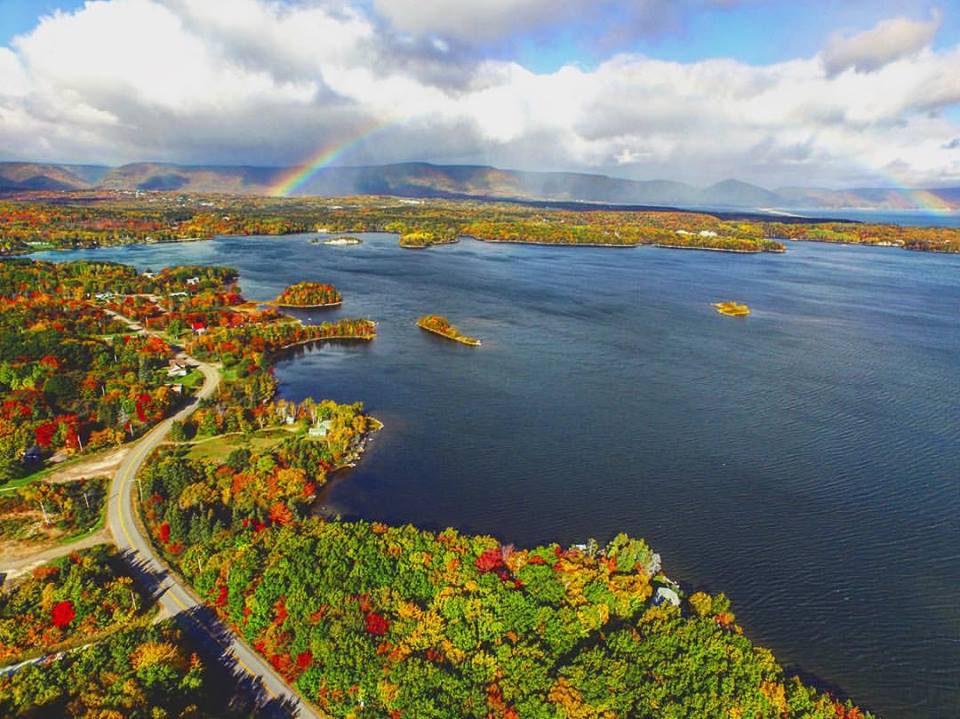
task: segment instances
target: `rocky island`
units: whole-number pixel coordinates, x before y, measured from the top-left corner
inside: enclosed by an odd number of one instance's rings
[[[318,245],[341,246],[361,245],[363,241],[358,238],[350,236],[341,236],[339,237],[325,239],[318,237],[310,240],[310,244]]]

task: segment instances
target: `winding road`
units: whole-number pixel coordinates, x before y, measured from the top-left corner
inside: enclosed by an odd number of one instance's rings
[[[138,490],[137,475],[145,461],[165,438],[173,422],[185,419],[194,411],[201,400],[212,396],[219,385],[220,373],[214,366],[195,361],[204,376],[204,384],[194,400],[176,414],[164,420],[147,433],[124,459],[114,475],[107,511],[107,523],[119,551],[127,553],[131,561],[143,572],[162,578],[155,594],[161,609],[172,617],[184,611],[197,628],[242,670],[259,682],[270,697],[289,706],[293,715],[305,719],[322,717],[302,699],[267,662],[216,619],[202,619],[208,614],[198,611],[204,604],[162,561],[143,532],[134,514],[133,493]]]

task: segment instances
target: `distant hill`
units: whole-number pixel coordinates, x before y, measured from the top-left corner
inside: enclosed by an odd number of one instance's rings
[[[87,189],[103,175],[101,174],[79,171],[77,166],[11,162],[9,163],[0,163],[0,190],[74,190]],[[105,173],[110,168],[102,168]]]
[[[869,188],[842,190],[796,187],[770,190],[730,178],[705,188],[664,180],[638,181],[593,174],[554,172],[528,172],[473,165],[438,165],[427,163],[404,163],[392,165],[325,168],[315,173],[295,194],[328,196],[378,194],[414,197],[465,197],[587,202],[618,204],[791,209],[838,209],[851,208],[901,210],[928,209],[931,205],[960,210],[960,188],[915,191]],[[161,163],[137,163],[114,167],[8,162],[0,164],[0,191],[105,189],[173,191],[196,193],[266,194],[289,174],[291,168],[238,166],[190,166]]]

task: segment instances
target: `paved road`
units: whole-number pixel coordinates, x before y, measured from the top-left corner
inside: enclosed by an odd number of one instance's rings
[[[121,552],[130,552],[132,560],[154,575],[163,578],[158,591],[160,608],[171,616],[203,607],[202,602],[163,565],[147,538],[142,534],[134,517],[133,492],[137,490],[137,475],[144,462],[165,438],[173,421],[186,419],[194,410],[199,400],[213,395],[220,381],[220,374],[214,366],[197,362],[205,380],[197,400],[173,416],[163,421],[146,434],[124,459],[115,474],[109,497],[107,523]],[[293,689],[258,655],[231,633],[227,644],[223,641],[225,626],[213,626],[211,622],[196,617],[203,614],[194,614],[194,623],[247,673],[260,681],[271,698],[290,703],[297,717],[320,719],[320,715],[302,701]]]

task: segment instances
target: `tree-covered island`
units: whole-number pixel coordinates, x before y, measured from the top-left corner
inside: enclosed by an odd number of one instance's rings
[[[300,282],[285,288],[271,304],[279,307],[302,308],[313,308],[334,307],[342,304],[342,296],[332,285],[313,282]]]
[[[750,315],[751,311],[748,305],[732,301],[725,301],[723,302],[713,303],[711,306],[719,313],[727,316],[738,317],[745,317]]]
[[[405,228],[397,228],[402,229],[399,239],[399,246],[408,249],[425,249],[434,245],[453,244],[458,241],[455,231],[447,230],[408,230]]]
[[[463,334],[444,317],[439,315],[424,315],[418,319],[417,326],[424,330],[465,345],[477,347],[481,345],[480,340]]]

